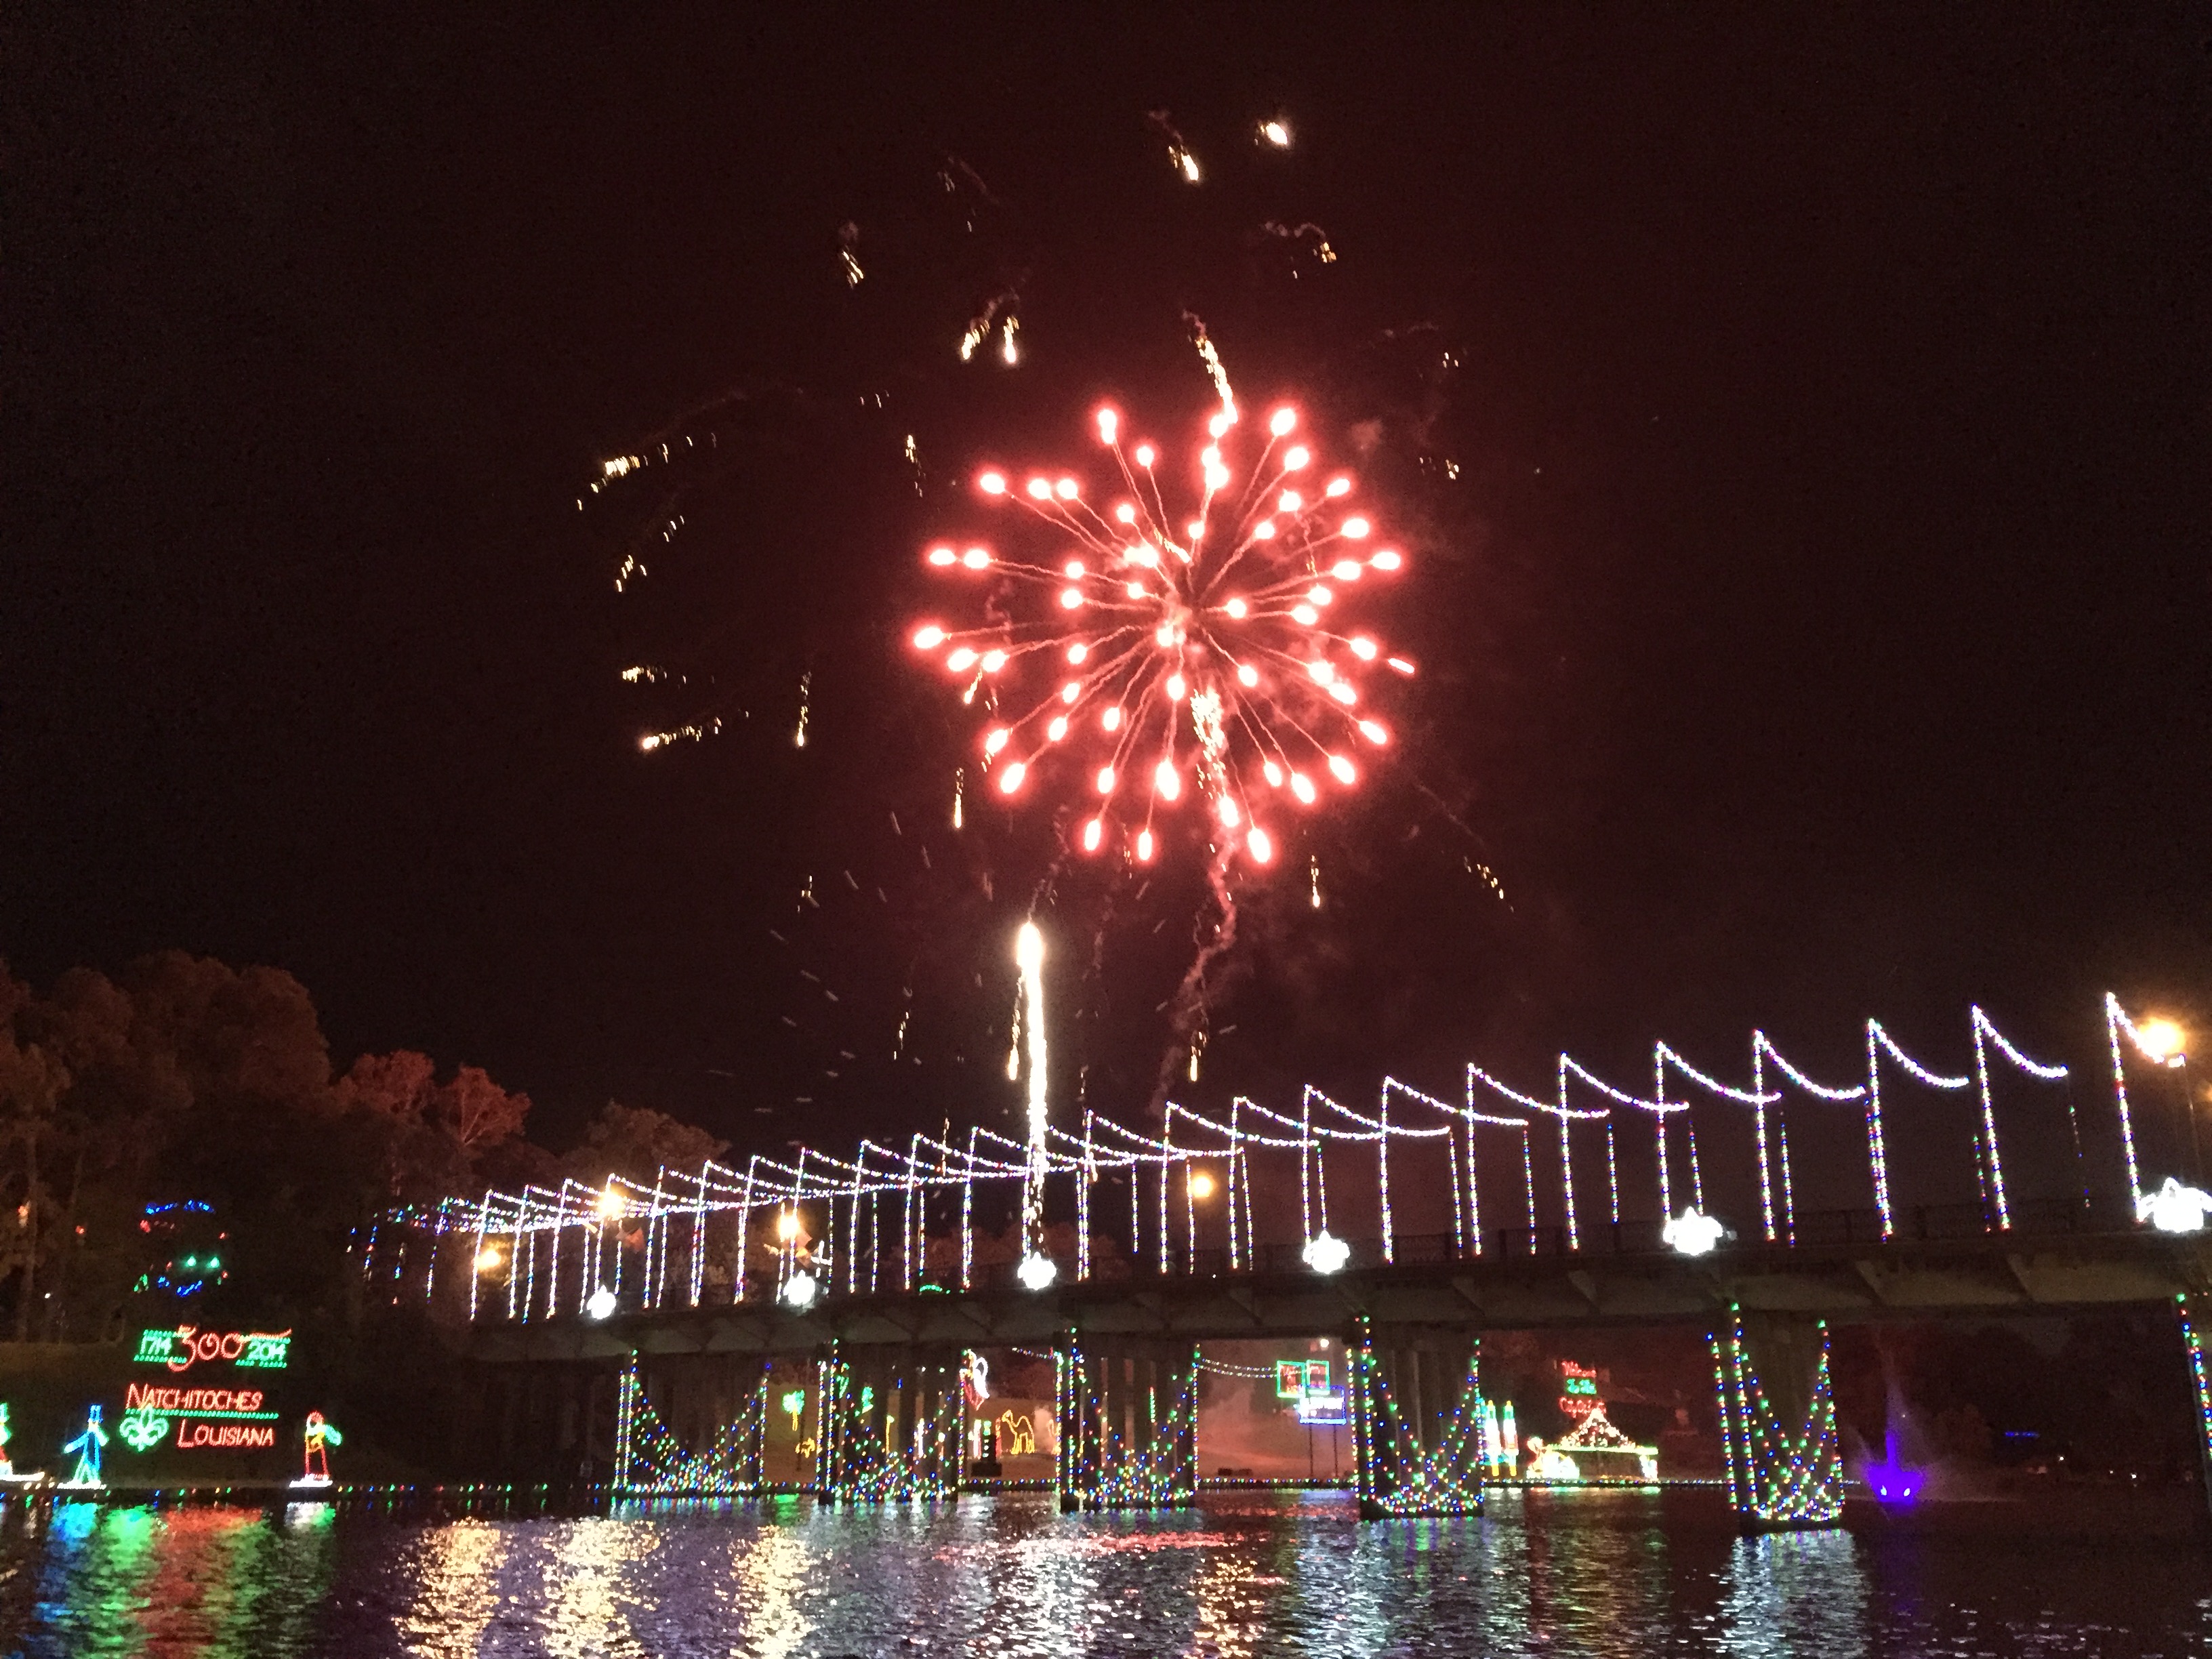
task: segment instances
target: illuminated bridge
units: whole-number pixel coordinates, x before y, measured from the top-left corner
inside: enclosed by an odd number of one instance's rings
[[[1370,1112],[1306,1089],[1292,1110],[1239,1098],[1218,1118],[1171,1104],[1150,1133],[1091,1111],[1072,1129],[1034,1117],[1027,1145],[986,1130],[724,1166],[454,1201],[388,1218],[364,1259],[372,1284],[429,1302],[489,1375],[483,1435],[511,1445],[521,1424],[585,1449],[599,1419],[617,1488],[636,1494],[726,1494],[762,1489],[775,1368],[805,1364],[810,1486],[830,1502],[945,1496],[962,1482],[979,1354],[1017,1349],[1053,1358],[1054,1479],[1066,1507],[1142,1507],[1186,1501],[1193,1491],[1199,1344],[1233,1339],[1341,1339],[1357,1480],[1364,1514],[1472,1512],[1504,1460],[1480,1393],[1481,1330],[1686,1323],[1708,1332],[1730,1492],[1747,1525],[1821,1525],[1840,1517],[1843,1486],[1826,1337],[1830,1323],[2172,1304],[2204,1429],[2212,1408],[2196,1310],[2211,1284],[2205,1195],[2179,1178],[2184,1146],[2159,1096],[2182,1059],[2171,1035],[2106,999],[2111,1089],[2086,1108],[2066,1067],[2031,1059],[1975,1007],[1967,1022],[1971,1066],[1954,1075],[1917,1060],[1869,1019],[1860,1077],[1816,1082],[1755,1032],[1744,1078],[1717,1079],[1659,1044],[1648,1095],[1625,1091],[1562,1054],[1549,1097],[1524,1094],[1471,1065],[1456,1101],[1386,1079]],[[1800,1200],[1853,1183],[1869,1202],[1816,1209]],[[1967,1198],[1904,1202],[1948,1183]]]

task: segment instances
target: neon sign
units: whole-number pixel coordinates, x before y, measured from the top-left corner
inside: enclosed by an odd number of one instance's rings
[[[256,1389],[185,1388],[135,1382],[127,1385],[124,1414],[117,1427],[131,1450],[144,1454],[169,1437],[172,1415],[179,1419],[175,1443],[180,1448],[266,1447],[273,1445],[273,1428],[251,1425],[273,1424],[279,1413],[264,1408],[265,1393]],[[248,1428],[242,1437],[228,1435],[228,1430],[243,1425]]]
[[[176,1443],[180,1449],[206,1448],[222,1449],[267,1449],[276,1444],[274,1425],[229,1422],[216,1423],[187,1421],[177,1430]]]
[[[1325,1359],[1284,1360],[1276,1361],[1276,1395],[1279,1400],[1298,1401],[1310,1396],[1328,1395],[1331,1389],[1331,1363]]]
[[[1563,1414],[1579,1419],[1586,1418],[1599,1404],[1595,1370],[1569,1361],[1561,1361],[1560,1367],[1563,1391],[1557,1406]]]
[[[135,1363],[165,1364],[172,1372],[181,1372],[196,1363],[229,1363],[242,1368],[288,1369],[290,1330],[275,1334],[204,1331],[191,1326],[181,1326],[173,1329],[143,1329]]]
[[[126,1387],[125,1411],[146,1410],[193,1416],[231,1417],[235,1416],[276,1417],[276,1413],[261,1411],[265,1396],[262,1390],[206,1388],[185,1389],[132,1382]]]
[[[1299,1401],[1297,1414],[1300,1422],[1309,1426],[1341,1425],[1348,1421],[1346,1396],[1341,1394],[1322,1392],[1307,1394]]]

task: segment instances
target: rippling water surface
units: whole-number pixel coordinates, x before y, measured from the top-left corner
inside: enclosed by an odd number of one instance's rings
[[[1200,1510],[1155,1518],[1061,1517],[1042,1495],[966,1499],[957,1509],[823,1511],[797,1498],[715,1510],[579,1519],[410,1520],[300,1505],[279,1513],[211,1508],[159,1512],[64,1505],[43,1530],[11,1516],[0,1542],[0,1608],[8,1652],[41,1656],[545,1655],[692,1656],[1443,1655],[2175,1655],[2212,1651],[2212,1552],[2189,1540],[1869,1539],[1838,1532],[1739,1538],[1711,1494],[1618,1492],[1496,1497],[1484,1519],[1359,1524],[1341,1495],[1211,1494]]]

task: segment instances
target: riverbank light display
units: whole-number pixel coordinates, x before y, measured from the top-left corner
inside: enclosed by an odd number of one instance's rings
[[[69,1479],[59,1483],[64,1487],[80,1490],[98,1490],[106,1487],[102,1469],[102,1453],[110,1438],[102,1424],[103,1407],[96,1403],[88,1407],[87,1420],[79,1435],[63,1444],[64,1455],[76,1455],[77,1461]]]
[[[302,1426],[303,1473],[293,1484],[296,1486],[326,1487],[332,1484],[328,1464],[327,1447],[343,1443],[342,1433],[319,1411],[309,1411]]]
[[[1548,1444],[1533,1435],[1527,1443],[1531,1455],[1522,1477],[1535,1485],[1644,1484],[1658,1479],[1658,1448],[1637,1443],[1611,1423],[1600,1392],[1598,1370],[1566,1359],[1559,1364],[1561,1391],[1556,1403],[1560,1413],[1576,1422],[1571,1431]]]
[[[279,1475],[282,1448],[292,1443],[284,1409],[271,1392],[292,1369],[291,1331],[230,1330],[183,1325],[142,1329],[131,1358],[113,1431],[128,1456],[108,1472],[112,1480],[157,1485],[179,1478],[191,1481],[247,1480]],[[320,1443],[305,1427],[299,1431],[319,1452]]]

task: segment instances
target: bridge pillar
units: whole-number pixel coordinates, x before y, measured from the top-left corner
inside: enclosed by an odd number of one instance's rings
[[[957,1494],[968,1426],[960,1352],[903,1349],[847,1350],[833,1341],[819,1364],[819,1449],[816,1463],[817,1498],[830,1504],[949,1498]]]
[[[1731,1500],[1739,1521],[1748,1530],[1768,1530],[1824,1527],[1839,1524],[1843,1510],[1842,1470],[1831,1382],[1826,1322],[1802,1316],[1746,1312],[1732,1304],[1728,1322],[1711,1334],[1711,1343]]]
[[[1479,1337],[1425,1337],[1378,1345],[1364,1322],[1350,1350],[1348,1389],[1354,1427],[1357,1483],[1362,1519],[1407,1516],[1468,1515],[1482,1513],[1483,1442]]]
[[[1056,1343],[1057,1485],[1061,1510],[1182,1507],[1194,1502],[1196,1485],[1195,1432],[1198,1348],[1194,1345],[1116,1341],[1109,1349],[1087,1350],[1072,1330]]]

